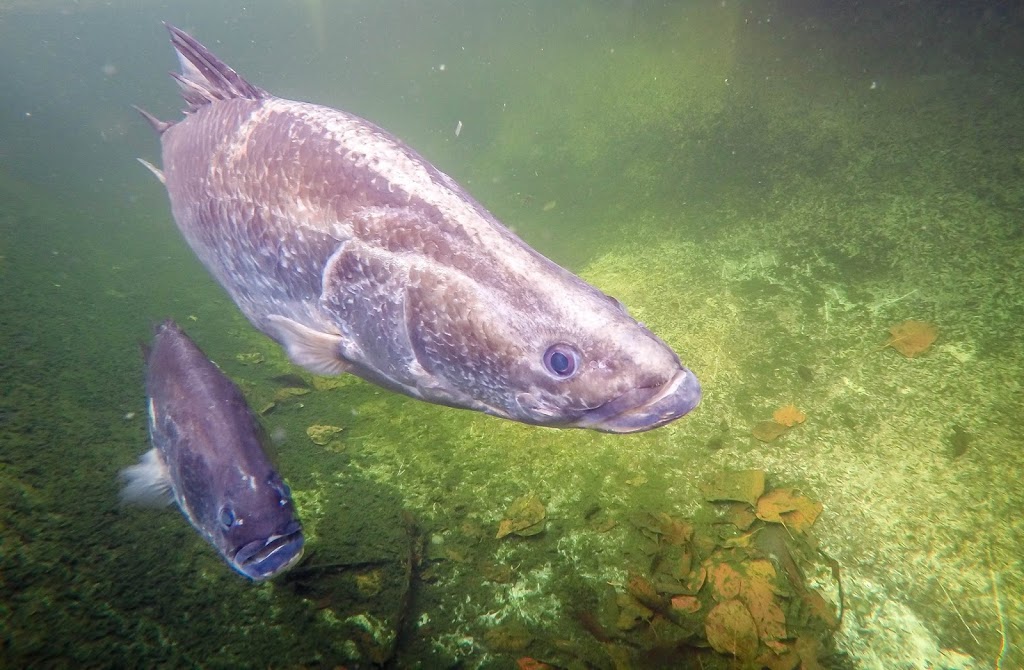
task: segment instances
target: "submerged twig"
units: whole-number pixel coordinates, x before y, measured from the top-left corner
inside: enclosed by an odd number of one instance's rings
[[[952,606],[954,611],[976,643],[980,645],[982,644],[964,618],[960,612],[956,605],[943,585],[940,581],[939,584],[940,588],[946,596]]]
[[[995,670],[1001,670],[1001,664],[1006,652],[1006,623],[998,587],[999,575],[993,568],[993,563],[991,547],[987,547],[989,563],[989,569],[992,586],[992,595],[998,618],[1000,639],[1000,645],[999,652],[994,665]]]

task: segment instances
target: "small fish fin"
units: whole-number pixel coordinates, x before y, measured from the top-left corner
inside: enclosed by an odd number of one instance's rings
[[[172,122],[167,122],[160,120],[145,110],[135,105],[131,106],[144,118],[158,135],[162,135],[167,129],[174,125]]]
[[[165,178],[163,172],[158,168],[146,160],[141,158],[137,158],[137,161],[148,169],[151,173],[155,175],[158,180],[163,184],[165,184]]]
[[[192,112],[205,105],[220,100],[239,98],[257,100],[269,97],[265,91],[251,84],[231,68],[221,61],[201,44],[185,32],[169,24],[165,24],[171,35],[171,41],[177,53],[181,69],[181,74],[172,73],[172,77],[178,82],[181,87],[183,96],[188,104],[188,111]]]
[[[338,335],[320,332],[280,315],[268,315],[267,320],[274,331],[277,340],[283,345],[290,360],[295,364],[321,375],[338,375],[348,371],[352,365],[340,357],[339,351],[342,338]]]
[[[121,502],[125,504],[134,504],[151,507],[162,507],[171,503],[174,499],[169,471],[157,448],[152,448],[143,455],[138,463],[121,470],[120,477],[124,483],[120,494]]]

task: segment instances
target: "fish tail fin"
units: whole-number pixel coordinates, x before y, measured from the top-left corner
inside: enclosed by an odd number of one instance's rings
[[[182,89],[182,94],[189,106],[187,111],[192,112],[205,105],[215,101],[236,98],[243,98],[255,100],[266,98],[268,94],[263,90],[251,84],[192,37],[180,29],[165,23],[171,35],[171,42],[177,53],[181,69],[180,73],[170,73]]]
[[[173,501],[173,495],[170,476],[166,465],[156,448],[152,448],[143,455],[138,463],[121,470],[120,477],[124,484],[120,494],[121,502],[127,504],[135,504],[153,507],[163,507]]]

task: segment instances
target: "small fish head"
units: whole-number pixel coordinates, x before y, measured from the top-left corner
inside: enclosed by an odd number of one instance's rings
[[[245,474],[225,488],[206,525],[212,541],[233,568],[254,581],[269,579],[295,565],[301,558],[304,546],[303,532],[290,497],[290,490],[277,473],[271,471],[261,478]]]

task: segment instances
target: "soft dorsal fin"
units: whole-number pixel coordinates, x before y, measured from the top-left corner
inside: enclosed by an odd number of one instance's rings
[[[183,31],[169,24],[165,24],[171,35],[171,41],[177,53],[181,68],[181,73],[172,73],[172,77],[178,82],[182,90],[182,94],[189,106],[187,111],[192,112],[205,105],[220,100],[239,98],[256,100],[268,97],[267,92],[251,84],[192,37]]]

